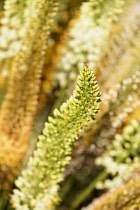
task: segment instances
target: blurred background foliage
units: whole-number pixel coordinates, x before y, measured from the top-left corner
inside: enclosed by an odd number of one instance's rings
[[[66,167],[65,174],[65,179],[61,184],[60,196],[62,200],[56,208],[61,210],[74,209],[83,209],[87,210],[94,209],[140,209],[140,204],[138,197],[140,190],[135,188],[140,184],[139,164],[140,146],[140,56],[140,0],[89,0],[85,1],[79,0],[68,0],[64,1],[60,0],[56,10],[48,10],[44,21],[38,21],[34,15],[38,5],[43,0],[30,1],[6,0],[0,2],[0,103],[1,107],[0,118],[0,179],[0,210],[7,210],[12,208],[9,203],[9,195],[12,191],[14,180],[22,168],[24,168],[35,147],[38,135],[41,131],[44,123],[55,108],[59,108],[62,103],[71,95],[76,83],[78,73],[85,60],[92,67],[97,79],[102,94],[100,108],[95,124],[88,127],[85,132],[80,137],[74,149],[71,163]],[[107,196],[106,191],[110,195],[112,204],[107,203]],[[125,196],[121,198],[120,204],[116,203],[125,190]],[[42,33],[42,40],[41,35],[37,35],[44,26]],[[43,16],[39,15],[40,20],[44,20]],[[132,202],[125,202],[130,198]],[[43,10],[41,7],[40,15]],[[28,69],[25,75],[25,69]],[[126,176],[124,175],[127,169]]]

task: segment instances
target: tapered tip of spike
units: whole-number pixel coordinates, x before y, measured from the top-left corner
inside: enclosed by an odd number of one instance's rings
[[[88,67],[87,61],[84,61],[84,67]]]

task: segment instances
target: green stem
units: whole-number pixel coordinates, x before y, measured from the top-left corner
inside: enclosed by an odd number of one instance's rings
[[[6,207],[9,201],[8,202],[9,198],[10,190],[3,190],[0,194],[0,210],[6,210]]]
[[[86,190],[82,192],[78,198],[72,203],[70,210],[73,210],[77,208],[87,197],[95,188],[96,185],[98,181],[104,180],[107,176],[109,174],[105,171],[104,171],[102,172],[101,172],[97,178],[92,181],[90,185],[86,188]]]

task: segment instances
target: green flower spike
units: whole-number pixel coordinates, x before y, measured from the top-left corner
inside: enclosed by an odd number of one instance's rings
[[[89,121],[93,120],[95,115],[99,109],[98,103],[100,102],[100,94],[99,89],[92,70],[88,66],[84,64],[84,66],[81,70],[76,87],[74,91],[72,96],[60,107],[60,111],[56,109],[54,111],[54,118],[50,117],[48,119],[43,130],[43,134],[39,136],[39,140],[37,144],[37,148],[34,152],[34,156],[29,159],[27,169],[23,170],[20,177],[17,179],[16,183],[17,189],[14,190],[14,194],[12,196],[12,202],[16,210],[47,210],[54,209],[54,204],[58,203],[59,199],[57,194],[59,187],[58,183],[63,180],[64,175],[63,174],[66,165],[70,163],[72,150],[74,146],[79,133],[83,131],[83,127],[87,126]]]

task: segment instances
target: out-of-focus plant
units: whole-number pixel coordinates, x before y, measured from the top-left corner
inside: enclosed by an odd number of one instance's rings
[[[26,32],[21,42],[21,46],[15,59],[13,63],[7,92],[3,103],[1,108],[0,117],[0,131],[1,135],[0,148],[0,167],[1,187],[7,188],[8,181],[12,181],[19,169],[28,144],[27,144],[31,131],[33,123],[37,109],[39,93],[40,89],[40,82],[44,61],[46,45],[46,40],[48,37],[58,6],[56,0],[48,1],[43,0],[41,1],[33,1],[34,8],[33,13],[30,14],[30,17],[26,26]]]
[[[34,13],[37,6],[39,2],[35,1],[27,0],[23,1],[13,0],[5,0],[4,7],[4,14],[2,19],[1,20],[1,25],[2,23],[0,34],[1,32],[0,43],[0,47],[1,51],[0,56],[1,63],[3,63],[3,60],[6,59],[13,59],[19,50],[21,46],[21,39],[24,38],[25,35],[27,30],[28,30],[28,26],[27,25],[29,24],[31,16]],[[19,11],[21,12],[16,12]]]
[[[100,101],[100,94],[98,86],[94,75],[92,71],[93,70],[86,66],[81,70],[76,87],[73,94],[67,102],[63,103],[59,110],[55,109],[53,113],[55,117],[54,118],[50,117],[48,119],[49,123],[45,123],[45,127],[43,130],[43,134],[39,136],[39,140],[37,144],[37,148],[34,153],[34,157],[29,159],[28,168],[22,172],[22,176],[17,179],[16,184],[19,189],[14,190],[14,195],[12,196],[12,200],[15,208],[18,210],[26,209],[43,210],[50,209],[54,209],[54,204],[58,202],[58,198],[57,194],[58,188],[58,183],[63,180],[63,173],[65,166],[70,162],[71,156],[70,158],[71,152],[79,133],[83,131],[83,127],[87,126],[89,121],[93,119],[99,108],[98,104]]]
[[[83,60],[87,60],[87,61],[91,67],[95,67],[95,61],[97,61],[100,55],[102,49],[105,45],[105,41],[108,36],[110,30],[113,23],[118,20],[118,15],[124,10],[122,9],[125,4],[125,0],[105,1],[101,0],[97,1],[90,0],[90,1],[84,3],[81,7],[79,16],[76,20],[71,23],[72,26],[68,35],[68,39],[65,43],[64,47],[62,50],[62,55],[60,60],[58,64],[58,72],[56,76],[60,86],[63,88],[67,87],[67,80],[69,85],[71,80],[72,83],[75,79],[77,67],[79,68]]]
[[[29,16],[29,12],[30,10],[30,15],[33,11],[30,4],[30,9],[28,4],[28,7],[26,3],[30,1],[28,0],[23,1],[11,0],[5,0],[4,5],[4,9],[2,17],[0,21],[1,22],[0,31],[0,81],[1,79],[0,86],[0,94],[1,92],[0,104],[1,104],[4,98],[4,94],[5,94],[10,73],[12,67],[12,63],[14,58],[17,54],[21,46],[21,40],[25,35],[26,27],[26,23],[29,23],[26,20],[30,18]],[[21,12],[16,12],[19,11]]]
[[[4,14],[2,19],[1,20],[1,25],[2,23],[1,29],[0,46],[1,52],[0,54],[1,64],[4,59],[14,57],[15,53],[16,54],[20,47],[20,40],[25,34],[25,26],[24,28],[25,22],[25,17],[24,11],[26,7],[27,1],[8,0],[6,0],[4,6]],[[20,11],[18,14],[17,11]]]
[[[138,169],[137,171],[133,173],[131,178],[128,182],[124,184],[120,187],[115,190],[116,191],[110,192],[104,195],[99,199],[93,202],[93,204],[90,204],[89,207],[83,208],[82,210],[103,210],[107,210],[109,209],[114,210],[119,209],[124,210],[133,209],[131,210],[138,209],[139,209],[140,199],[140,172]]]
[[[124,134],[116,134],[115,139],[114,139],[112,144],[109,145],[107,151],[100,157],[96,158],[96,163],[99,165],[103,165],[110,178],[111,179],[107,179],[103,182],[98,182],[96,186],[98,189],[107,188],[113,189],[114,187],[118,187],[123,181],[129,179],[132,174],[132,172],[136,169],[134,168],[138,168],[140,161],[139,153],[140,139],[140,122],[135,120],[133,120],[131,124],[131,125],[125,127],[123,133]]]

